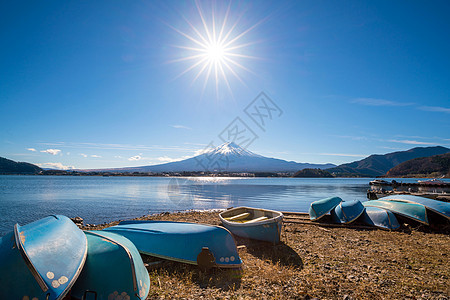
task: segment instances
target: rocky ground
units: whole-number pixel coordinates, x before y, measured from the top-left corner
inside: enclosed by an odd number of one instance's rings
[[[414,227],[407,225],[397,232],[343,228],[333,228],[291,223],[283,224],[282,243],[277,245],[253,241],[236,237],[236,243],[241,246],[238,252],[245,265],[239,270],[213,269],[204,273],[194,266],[144,257],[144,261],[149,263],[149,272],[151,280],[150,299],[347,299],[450,299],[450,238],[448,227],[437,231],[422,226]],[[185,221],[220,225],[217,212],[185,212],[183,213],[167,213],[139,218],[141,219]],[[84,229],[99,229],[117,224],[116,223],[85,227]]]

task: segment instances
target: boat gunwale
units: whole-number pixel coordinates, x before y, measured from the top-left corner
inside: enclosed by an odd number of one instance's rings
[[[138,251],[141,253],[146,255],[153,256],[159,258],[177,262],[190,264],[193,265],[198,265],[197,261],[190,260],[169,256],[158,254],[153,253],[146,251]],[[242,266],[243,265],[242,258],[241,260],[239,256],[240,263],[238,264],[224,264],[216,263],[215,261],[214,265],[215,267],[226,268],[238,268]]]
[[[210,224],[202,223],[184,222],[180,221],[180,222],[176,221],[156,220],[124,220],[126,221],[122,221],[117,225],[105,228],[106,232],[107,231],[111,228],[118,228],[119,225],[127,225],[138,224],[159,223],[169,223],[184,224],[195,225],[199,225],[218,228],[227,230],[230,233],[228,229],[221,226]],[[169,234],[167,232],[154,230],[153,231],[157,232],[161,232],[165,234]],[[126,228],[129,229],[141,230],[140,228]],[[152,230],[148,230],[148,231],[152,231]],[[171,233],[174,234],[176,233]]]
[[[25,263],[35,279],[40,287],[44,293],[48,291],[50,289],[49,288],[44,280],[40,274],[37,270],[27,252],[20,238],[19,229],[21,227],[17,222],[14,226],[15,245],[24,260]]]
[[[58,299],[63,299],[69,292],[70,291],[77,280],[83,269],[86,261],[87,259],[88,246],[87,237],[83,234],[85,242],[85,249],[84,254],[82,258],[81,262],[77,270],[72,278],[69,282],[67,286],[71,288],[65,290]],[[84,233],[81,229],[80,231],[81,231]]]

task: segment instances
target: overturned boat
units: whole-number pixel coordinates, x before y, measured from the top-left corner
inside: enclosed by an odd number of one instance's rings
[[[354,221],[363,214],[364,210],[364,206],[362,204],[359,200],[353,200],[351,201],[345,201],[339,203],[331,212],[332,220],[336,223],[348,224]]]
[[[376,207],[385,209],[397,214],[424,224],[429,226],[429,223],[425,207],[424,205],[413,203],[409,203],[396,201],[378,200],[372,200],[362,203],[366,207]]]
[[[409,203],[420,204],[424,206],[428,209],[450,220],[450,203],[418,196],[408,195],[394,195],[381,198],[378,200],[387,201],[391,201],[404,202]]]
[[[119,225],[107,228],[102,230],[119,234],[129,239],[136,247],[140,253],[174,261],[192,264],[207,268],[212,267],[233,268],[240,267],[242,262],[238,254],[236,244],[233,237],[229,231],[223,228],[216,226],[182,222],[160,221],[123,221]]]
[[[385,209],[377,207],[371,207],[367,206],[363,213],[360,217],[361,221],[369,225],[384,229],[391,230],[396,230],[400,228],[400,225],[397,219],[393,213]]]
[[[239,207],[230,209],[219,214],[219,218],[221,219],[223,225],[234,234],[241,237],[264,241],[270,242],[275,244],[280,242],[280,237],[282,226],[283,214],[277,211],[247,207]]]
[[[88,243],[88,256],[83,270],[80,275],[71,292],[71,296],[76,299],[146,299],[149,292],[150,284],[149,276],[138,251],[134,245],[129,240],[124,237],[114,233],[105,231],[85,231]]]
[[[85,263],[87,252],[87,241],[83,232],[67,217],[60,215],[53,215],[22,226],[16,224],[13,231],[0,238],[0,299],[63,299],[77,279]]]
[[[327,214],[343,201],[340,197],[331,197],[319,200],[318,200],[311,203],[309,210],[310,219],[313,221],[319,220]]]

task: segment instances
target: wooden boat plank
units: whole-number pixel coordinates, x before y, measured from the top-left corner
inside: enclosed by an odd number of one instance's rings
[[[258,218],[247,221],[245,221],[243,222],[248,224],[251,223],[256,223],[262,221],[268,220],[268,217],[262,216],[263,217],[258,217]]]
[[[226,220],[230,221],[234,221],[248,218],[249,216],[250,218],[250,213],[246,212],[247,213],[244,213],[234,216],[226,218]]]

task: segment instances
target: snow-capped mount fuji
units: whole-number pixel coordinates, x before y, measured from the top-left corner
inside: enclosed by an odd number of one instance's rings
[[[201,154],[184,160],[157,165],[104,170],[103,171],[136,172],[200,172],[202,171],[209,172],[295,172],[307,168],[318,168],[325,169],[335,167],[333,164],[319,164],[299,163],[292,161],[287,161],[280,159],[265,157],[254,153],[241,147],[233,142],[227,142],[215,148],[208,149]]]
[[[204,154],[212,155],[227,156],[232,157],[230,156],[249,157],[264,157],[262,156],[254,153],[244,148],[240,147],[240,146],[233,142],[227,142],[215,148],[214,148],[204,151]]]

